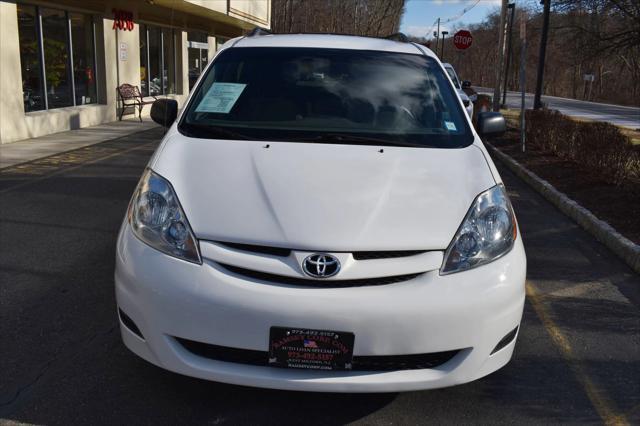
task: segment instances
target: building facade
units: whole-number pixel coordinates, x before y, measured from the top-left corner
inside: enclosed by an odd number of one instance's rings
[[[0,144],[117,120],[122,110],[117,88],[124,83],[137,86],[148,100],[158,97],[170,97],[182,104],[194,82],[223,42],[257,26],[270,28],[271,0],[106,0],[9,1],[0,0]],[[127,108],[123,112],[130,115],[134,110]],[[143,116],[148,115],[150,108],[146,106]]]

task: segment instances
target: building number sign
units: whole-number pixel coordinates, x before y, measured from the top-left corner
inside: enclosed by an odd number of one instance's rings
[[[117,29],[125,31],[133,31],[134,27],[133,17],[133,13],[123,10],[113,9],[114,18],[113,27],[112,29]]]

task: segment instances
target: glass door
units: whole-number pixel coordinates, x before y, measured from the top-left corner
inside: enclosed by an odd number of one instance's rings
[[[189,90],[191,90],[200,75],[205,68],[208,62],[208,50],[207,35],[202,33],[188,33],[188,66]]]

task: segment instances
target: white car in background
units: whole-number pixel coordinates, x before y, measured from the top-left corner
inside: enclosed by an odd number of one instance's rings
[[[462,85],[454,68],[450,63],[444,63],[442,64],[446,71],[449,77],[454,85],[459,96],[464,105],[468,115],[472,118],[473,116],[474,107],[473,102],[463,90]]]
[[[478,134],[504,133],[505,121],[499,113],[480,113],[475,131],[437,57],[425,47],[412,43],[365,37],[310,35],[254,35],[227,41],[202,75],[179,114],[176,100],[160,99],[152,105],[152,120],[170,127],[141,178],[119,233],[116,252],[115,289],[122,337],[127,347],[147,361],[176,373],[232,384],[292,390],[342,392],[393,392],[452,386],[478,379],[504,366],[512,357],[525,302],[526,259],[514,212],[501,179]]]

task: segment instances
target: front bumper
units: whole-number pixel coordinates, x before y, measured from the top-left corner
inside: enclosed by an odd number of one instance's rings
[[[491,355],[500,340],[519,325],[524,305],[525,255],[520,238],[511,252],[495,262],[466,272],[443,276],[433,271],[407,282],[381,286],[327,289],[290,287],[250,281],[233,276],[213,262],[196,265],[164,255],[138,240],[125,222],[118,239],[115,280],[118,306],[138,327],[143,339],[121,324],[121,333],[127,347],[143,358],[163,368],[189,376],[241,385],[293,390],[344,392],[392,392],[444,387],[471,381],[497,370],[510,360],[516,339]],[[268,350],[269,329],[273,326],[349,331],[355,334],[354,356],[431,353],[462,349],[454,358],[436,368],[379,372],[353,371],[332,372],[285,369],[218,361],[198,356],[188,351],[176,341],[175,337],[221,346],[260,351]]]

